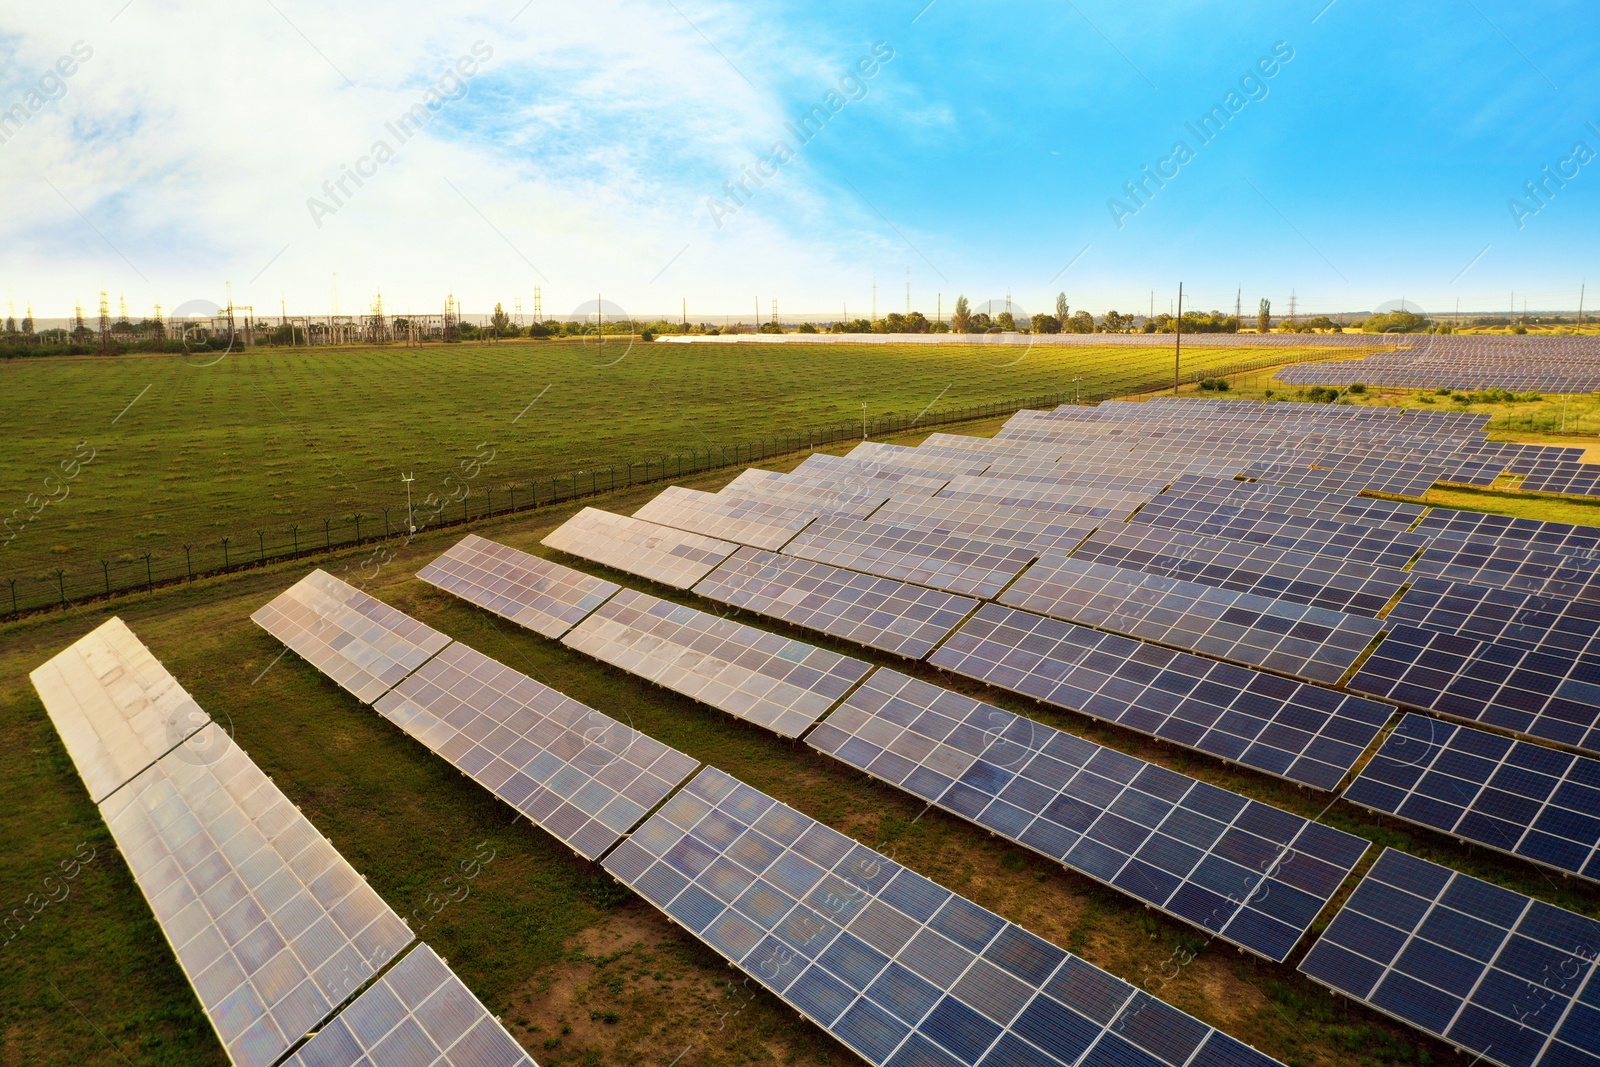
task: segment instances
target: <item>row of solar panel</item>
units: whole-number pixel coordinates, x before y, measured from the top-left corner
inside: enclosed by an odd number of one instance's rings
[[[302,1044],[288,1062],[298,1067],[343,1067],[400,1062],[459,1067],[511,1067],[534,1062],[429,947],[412,943],[415,935],[267,776],[193,700],[120,619],[111,619],[31,673],[37,692],[231,1062],[242,1067],[268,1067]],[[416,630],[396,639],[412,648]]]
[[[930,922],[930,936],[893,946],[885,912],[848,934],[839,929],[852,898],[873,886],[859,884],[871,853],[789,809],[754,811],[754,791],[708,768],[605,860],[605,866],[858,1052],[879,1063],[916,1053],[919,1062],[1008,1063],[1040,1041],[1056,1057],[1063,1050],[1030,1020],[1006,1044],[999,1033],[1023,1013],[1017,976],[1004,969],[1021,948],[1066,956],[1013,926],[1011,952],[974,971],[971,949],[947,940],[990,915],[906,871],[889,900],[902,909],[911,886],[944,895],[947,918]],[[631,761],[626,777],[636,780],[639,765],[669,766],[673,787],[697,765],[652,742],[643,759],[633,758],[642,739],[622,737],[619,725],[456,643],[449,646],[377,702],[379,710],[500,796],[521,795],[577,767],[603,775]],[[1151,767],[1104,824],[1152,815],[1146,808],[1183,781],[1169,819],[1159,820],[1167,851],[1207,849],[1213,860],[1191,876],[1192,894],[1207,894],[1211,925],[1242,945],[1266,940],[1281,959],[1365,849],[1365,842],[1319,829],[1292,817]],[[536,573],[543,563],[477,539],[451,550],[435,573],[473,599],[528,620],[531,629],[558,613],[549,599],[578,595],[582,582],[543,572],[539,590],[495,587],[488,570]],[[630,848],[659,839],[662,825],[721,795],[723,783],[736,792],[722,816],[683,826],[697,835],[667,858],[720,897],[663,897],[664,873],[629,881]],[[1134,1011],[1100,1021],[1105,1055],[1127,1040],[1158,1055],[1176,1039],[1169,1030],[1186,1016],[1147,998]],[[537,756],[521,767],[516,716],[539,712],[599,744],[546,753],[565,758],[540,769]],[[1178,1067],[1203,1043],[1220,1064],[1259,1055],[1190,1019],[1183,1032],[1194,1044],[1170,1063]],[[1092,798],[1091,780],[1108,785],[1129,777],[1130,768],[1100,759],[1077,778],[1076,792]],[[729,952],[748,929],[787,938],[759,959]],[[1049,1006],[1050,1018],[1094,1018],[1094,1007],[1063,987]],[[629,624],[637,624],[638,595],[625,590],[576,627],[575,634],[617,603],[630,607]],[[815,962],[788,982],[778,982],[778,971],[807,956]],[[731,819],[741,816],[762,827],[736,842]],[[727,916],[694,921],[710,899],[722,900]],[[828,1010],[847,988],[862,994],[870,985],[878,991]],[[848,858],[855,864],[833,876],[821,864]],[[713,866],[698,857],[720,846],[729,854]],[[628,809],[613,825],[631,827],[643,809]],[[1084,976],[1116,981],[1078,961]],[[1032,772],[1063,753],[1057,743]],[[761,844],[793,853],[761,855]],[[1046,1018],[1043,1003],[1028,1020]]]
[[[721,692],[666,675],[663,667],[693,656],[700,678],[722,677],[736,660],[759,650],[778,651],[796,644],[684,607],[625,590],[566,636],[568,645],[788,736],[797,736],[845,698],[807,743],[1202,928],[1276,961],[1285,958],[1366,848],[1363,841],[1350,837],[936,687],[838,656],[819,665],[833,672],[815,678],[803,713],[788,719],[753,714]],[[535,610],[547,593],[530,588],[515,596],[511,614],[549,615]],[[449,649],[378,704],[381,711],[452,654]],[[485,570],[504,566],[506,549],[473,541]],[[465,679],[459,672],[431,684],[444,694],[461,692]],[[491,585],[486,575],[469,577],[467,598]],[[820,651],[801,646],[786,665],[816,658]],[[461,569],[468,564],[461,545],[446,554]],[[554,565],[528,557],[520,572]],[[568,589],[580,584],[569,579],[543,588]],[[498,592],[477,601],[499,605]]]

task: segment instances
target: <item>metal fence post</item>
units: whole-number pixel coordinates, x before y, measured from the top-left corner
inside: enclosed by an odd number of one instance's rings
[[[109,562],[103,559],[102,561],[105,595],[109,598],[111,592],[109,580]]]
[[[147,552],[143,555],[147,566],[147,591],[153,590],[153,576],[151,566],[151,553]]]
[[[64,591],[64,570],[58,567],[55,572],[58,582],[58,589],[60,596],[60,601],[63,608],[67,608],[67,602]]]
[[[259,560],[261,563],[265,563],[264,540],[264,532],[258,529],[258,538]]]
[[[192,546],[184,543],[183,547],[186,555],[186,572],[189,580],[193,581],[192,560],[191,552]]]
[[[224,551],[225,561],[225,565],[224,569],[226,573],[230,572],[231,566],[229,556],[229,546],[230,538],[225,536],[222,540],[222,544]]]

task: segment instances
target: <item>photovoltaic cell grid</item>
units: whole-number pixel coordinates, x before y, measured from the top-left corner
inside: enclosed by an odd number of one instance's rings
[[[797,507],[812,507],[821,515],[844,514],[859,518],[869,515],[889,499],[887,495],[860,490],[828,488],[793,479],[789,475],[749,467],[720,490],[718,495],[765,498],[788,503]]]
[[[549,638],[557,638],[617,591],[620,586],[475,535],[469,535],[416,574],[418,578]]]
[[[806,738],[809,745],[1069,867],[1269,959],[1283,961],[1367,849],[1365,841],[888,669],[878,670]]]
[[[1430,510],[1417,525],[1416,532],[1448,539],[1500,542],[1560,553],[1582,553],[1600,546],[1600,527],[1576,525],[1490,514],[1435,508]]]
[[[1176,496],[1297,515],[1302,515],[1401,531],[1409,530],[1428,509],[1421,505],[1388,500],[1355,496],[1347,493],[1333,493],[1225,479],[1184,476],[1174,481],[1169,491]]]
[[[928,659],[935,666],[1318,789],[1333,790],[1393,714],[1387,705],[998,605],[987,604]]]
[[[1317,981],[1504,1067],[1575,1067],[1600,1063],[1600,984],[1593,981],[1594,959],[1600,952],[1600,922],[1390,849],[1385,851],[1302,963],[1300,970]]]
[[[919,472],[900,466],[893,466],[818,453],[814,453],[794,469],[793,474],[817,479],[826,484],[878,490],[892,497],[909,496],[930,496],[939,491],[950,479],[950,475],[939,471]]]
[[[233,1062],[245,1067],[271,1064],[413,940],[411,931],[221,728],[212,723],[101,804],[101,813],[204,1010]]]
[[[595,860],[700,766],[697,761],[458,642],[378,701],[375,710],[585,858]]]
[[[421,1067],[536,1067],[535,1063],[431,948],[420,943],[406,957],[350,1004],[284,1063],[284,1067],[379,1067],[384,1064]]]
[[[252,620],[360,700],[369,704],[451,642],[450,638],[319,569],[309,574],[252,615]]]
[[[737,544],[587,507],[543,539],[543,545],[679,589],[688,589],[739,548]]]
[[[624,590],[564,637],[562,643],[612,665],[788,737],[798,737],[871,669],[870,664],[631,590]]]
[[[708,768],[602,862],[608,871],[870,1063],[895,1067],[1157,1067],[1266,1067],[1272,1060],[719,771]]]
[[[1484,585],[1423,577],[1413,579],[1414,583],[1386,618],[1393,622],[1562,655],[1574,656],[1600,654],[1600,601],[1570,599]]]
[[[1409,497],[1420,497],[1443,477],[1446,468],[1437,464],[1417,464],[1389,461],[1359,463],[1350,469],[1297,468],[1280,466],[1249,472],[1252,477],[1267,484],[1329,492],[1368,490]]]
[[[1052,554],[1041,559],[1004,592],[999,602],[1056,618],[1103,628],[1253,666],[1331,684],[1339,680],[1384,627],[1378,620]]]
[[[1343,795],[1349,801],[1473,842],[1600,882],[1600,761],[1409,713]]]
[[[1101,521],[1119,521],[1134,510],[1131,506],[1086,508],[1082,515],[1008,507],[981,502],[955,501],[936,497],[925,500],[897,500],[873,515],[873,521],[896,526],[940,531],[1029,548],[1037,552],[1070,547],[1082,539],[1087,530]]]
[[[1160,492],[1171,479],[1166,476],[1136,476],[1101,475],[1093,477],[1094,485],[1070,484],[989,477],[954,479],[934,498],[994,503],[1005,506],[1081,514],[1088,488],[1102,490],[1101,499],[1109,498],[1111,494],[1119,494],[1118,500],[1142,497],[1147,499]]]
[[[1416,553],[1428,546],[1430,539],[1423,535],[1376,529],[1356,523],[1344,523],[1214,503],[1165,494],[1154,499],[1129,520],[1136,524],[1162,526],[1191,532],[1297,550],[1393,568],[1404,568]]]
[[[978,604],[977,600],[775,553],[744,548],[699,583],[693,591],[707,598],[895,654],[920,659],[951,633]]]
[[[1585,600],[1600,600],[1600,552],[1589,550],[1582,552],[1560,553],[1503,542],[1457,541],[1439,538],[1415,561],[1413,572],[1422,575]]]
[[[1377,616],[1403,588],[1409,576],[1403,571],[1303,552],[1190,533],[1163,527],[1124,525],[1098,530],[1072,553],[1074,559],[1116,566],[1285,601],[1371,617]]]
[[[1600,752],[1600,658],[1551,653],[1406,626],[1394,626],[1347,686],[1353,691],[1384,698],[1449,717],[1464,719],[1594,752]]]
[[[92,799],[96,804],[212,720],[119,618],[112,618],[34,670],[29,676]]]
[[[1037,557],[1033,548],[956,534],[945,530],[901,525],[890,521],[837,518],[821,521],[804,531],[783,550],[785,554],[960,594],[986,598],[994,596]],[[1090,532],[1087,528],[1080,531],[1080,537]]]
[[[635,518],[727,541],[769,549],[779,549],[820,514],[815,508],[794,505],[761,497],[741,498],[671,486],[633,513]]]

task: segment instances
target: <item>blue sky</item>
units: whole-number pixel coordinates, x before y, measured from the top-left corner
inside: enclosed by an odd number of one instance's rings
[[[1599,153],[1600,75],[1594,62],[1600,11],[1592,4],[1454,0],[1411,8],[1353,0],[1284,4],[1058,2],[720,3],[709,0],[600,0],[580,8],[473,0],[449,8],[398,1],[380,18],[295,0],[221,8],[176,0],[113,0],[0,12],[0,109],[27,103],[30,88],[57,97],[0,133],[0,177],[10,209],[0,220],[0,273],[19,309],[62,315],[105,288],[135,311],[233,295],[265,312],[361,311],[381,292],[389,310],[435,310],[451,290],[473,311],[542,293],[546,313],[562,314],[598,293],[635,314],[675,313],[686,298],[691,319],[769,310],[826,315],[868,312],[876,275],[879,313],[904,308],[908,269],[914,308],[1005,297],[1036,311],[1064,290],[1075,309],[1166,309],[1181,279],[1193,305],[1231,309],[1237,289],[1248,311],[1264,295],[1279,309],[1359,310],[1402,297],[1433,312],[1504,310],[1512,296],[1534,308],[1575,307],[1600,235],[1600,164],[1574,161],[1575,143]],[[806,144],[787,129],[833,90],[838,109]],[[1143,204],[1122,191],[1148,165],[1171,174]],[[422,103],[428,124],[403,143],[385,125]],[[1569,160],[1564,184],[1538,203],[1523,188]],[[78,41],[93,54],[58,84],[49,71]],[[1207,143],[1189,127],[1216,105],[1228,119]],[[736,198],[726,189],[751,167],[769,175]],[[371,171],[362,184],[324,190],[355,166]],[[381,140],[394,158],[362,163]]]

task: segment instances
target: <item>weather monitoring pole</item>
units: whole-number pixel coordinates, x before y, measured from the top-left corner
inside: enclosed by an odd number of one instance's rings
[[[1183,293],[1183,285],[1180,281],[1177,308],[1177,317],[1174,322],[1175,336],[1174,392],[1175,397],[1178,393],[1179,387],[1181,352],[1181,324]]]

